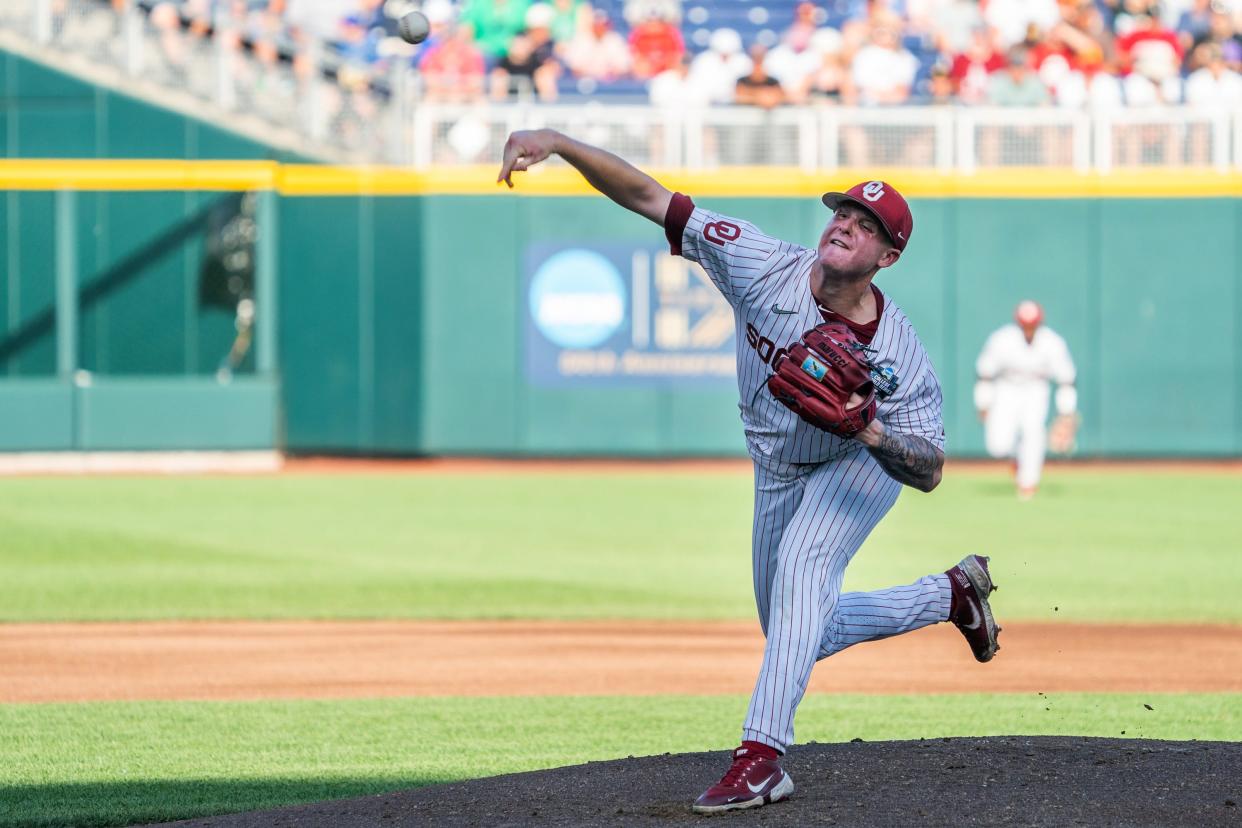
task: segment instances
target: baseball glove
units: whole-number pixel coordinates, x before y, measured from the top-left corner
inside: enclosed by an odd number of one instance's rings
[[[1048,431],[1048,447],[1054,454],[1069,454],[1075,449],[1077,431],[1079,419],[1076,413],[1066,415],[1058,415],[1052,422]]]
[[[866,427],[875,417],[877,403],[867,350],[846,325],[834,322],[822,324],[804,333],[800,341],[774,362],[775,374],[768,379],[767,386],[773,396],[809,424],[842,437],[850,438]],[[849,405],[854,394],[861,400]]]

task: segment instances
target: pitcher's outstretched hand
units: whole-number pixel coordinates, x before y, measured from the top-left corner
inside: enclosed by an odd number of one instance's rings
[[[529,131],[516,131],[510,134],[503,151],[502,165],[496,183],[503,181],[512,189],[512,173],[523,171],[544,160],[555,151],[555,145],[559,134],[552,130],[544,129]]]

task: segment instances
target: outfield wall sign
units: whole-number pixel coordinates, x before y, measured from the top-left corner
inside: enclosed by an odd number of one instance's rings
[[[560,243],[539,243],[528,247],[524,274],[527,298],[525,363],[528,376],[535,384],[548,386],[637,384],[642,385],[699,383],[726,388],[735,384],[735,330],[732,310],[699,265],[669,254],[664,248],[609,245],[571,246]]]

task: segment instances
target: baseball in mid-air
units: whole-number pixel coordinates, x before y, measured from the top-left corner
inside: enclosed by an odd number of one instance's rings
[[[429,22],[426,16],[418,11],[411,11],[400,18],[398,25],[398,31],[403,40],[412,44],[419,44],[429,36]]]

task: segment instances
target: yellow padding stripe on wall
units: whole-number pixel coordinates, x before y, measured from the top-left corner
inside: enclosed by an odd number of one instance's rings
[[[274,189],[280,165],[274,162],[254,161],[117,160],[73,159],[0,159],[0,190],[57,190],[62,189],[112,191],[175,191],[180,190],[229,191]]]
[[[276,190],[286,196],[487,195],[587,196],[595,192],[576,171],[562,164],[543,166],[515,176],[515,190],[495,183],[497,166],[489,165],[415,171],[396,167],[346,167],[246,161],[0,159],[0,190],[189,191]],[[667,187],[701,197],[815,197],[827,190],[845,188],[862,180],[885,179],[911,197],[983,198],[1164,197],[1242,197],[1242,171],[1223,173],[1202,170],[1160,169],[1084,175],[1069,170],[1017,169],[950,175],[904,169],[839,170],[834,172],[810,174],[794,168],[753,167],[698,171],[649,171]]]

